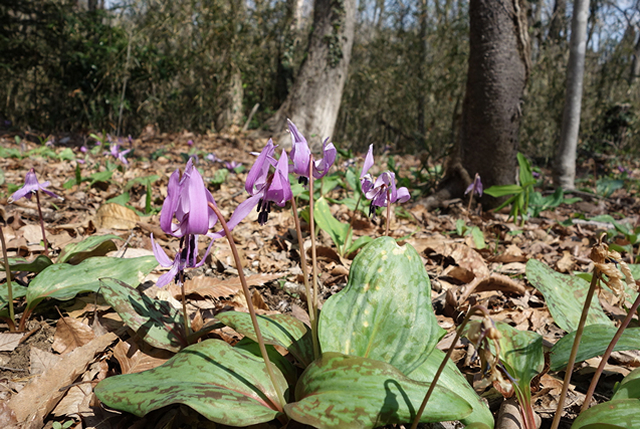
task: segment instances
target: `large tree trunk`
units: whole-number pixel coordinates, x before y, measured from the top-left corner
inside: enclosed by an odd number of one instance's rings
[[[334,130],[350,60],[354,34],[356,0],[315,0],[313,27],[307,51],[307,56],[285,101],[268,124],[273,133],[274,140],[284,147],[290,147],[291,140],[286,131],[286,119],[290,118],[307,137],[316,136],[310,140],[310,144],[316,148],[321,145],[321,139],[331,137]]]
[[[567,70],[567,86],[561,134],[555,160],[554,177],[554,183],[564,189],[575,189],[575,171],[576,153],[580,120],[586,46],[586,32],[589,0],[575,0],[572,22],[570,52]]]
[[[459,132],[454,153],[450,157],[447,173],[437,193],[424,202],[430,208],[441,204],[443,200],[462,196],[475,173],[479,173],[484,186],[514,184],[516,175],[516,156],[518,145],[518,132],[521,113],[521,99],[528,75],[530,51],[528,39],[526,11],[524,5],[515,0],[471,0],[469,5],[470,27],[470,51],[467,83]],[[493,208],[498,200],[486,195],[481,201],[485,208]]]

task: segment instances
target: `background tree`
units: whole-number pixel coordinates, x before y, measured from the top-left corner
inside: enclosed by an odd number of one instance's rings
[[[290,119],[309,136],[316,136],[316,140],[310,143],[317,148],[321,143],[322,139],[333,136],[334,129],[350,62],[354,35],[356,0],[315,0],[313,18],[313,31],[310,37],[305,59],[287,98],[270,121],[270,127],[274,134],[274,141],[286,148],[291,146],[291,141],[286,130],[286,120]]]
[[[526,12],[523,4],[493,0],[471,0],[469,4],[470,28],[470,51],[466,90],[456,148],[450,159],[447,174],[439,192],[425,202],[429,208],[438,204],[443,200],[461,196],[475,174],[479,173],[485,186],[513,184],[515,180],[516,159],[519,125],[521,114],[521,100],[528,74],[530,52],[526,25]],[[498,201],[486,195],[483,199],[483,206],[490,208]]]

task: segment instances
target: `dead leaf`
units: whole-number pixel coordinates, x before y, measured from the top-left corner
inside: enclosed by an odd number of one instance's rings
[[[130,230],[136,227],[136,224],[141,221],[139,217],[133,210],[115,203],[108,203],[101,206],[98,210],[95,216],[95,220],[97,228],[124,230]]]
[[[55,406],[63,396],[65,392],[60,392],[60,389],[74,382],[79,375],[83,373],[96,354],[103,351],[118,338],[114,333],[108,333],[67,354],[53,367],[32,381],[10,400],[9,405],[14,412],[18,421],[23,423],[23,429],[40,429],[43,425],[44,418]]]
[[[56,326],[56,332],[54,337],[54,341],[52,345],[52,349],[60,354],[64,354],[69,352],[88,343],[96,337],[91,327],[81,322],[80,320],[68,317],[64,317],[59,319]]]
[[[39,349],[36,347],[32,347],[30,351],[30,375],[39,375],[43,373],[57,364],[62,357],[46,351]]]
[[[173,354],[160,349],[141,350],[133,340],[131,339],[125,342],[119,341],[113,349],[114,356],[120,365],[122,374],[128,374],[142,372],[159,366],[166,362]]]
[[[7,429],[17,429],[19,428],[17,420],[15,414],[11,409],[6,401],[0,401],[0,427]]]
[[[10,352],[14,350],[19,345],[20,341],[25,334],[16,332],[4,332],[0,334],[0,351],[5,352]]]
[[[564,251],[563,254],[562,258],[557,262],[557,268],[559,272],[566,273],[571,273],[574,263],[574,259],[570,252],[568,251]]]
[[[233,296],[242,290],[242,286],[238,277],[232,277],[225,280],[202,276],[198,276],[186,281],[184,285],[186,294],[189,295],[195,294],[203,297],[222,298]],[[281,274],[254,274],[246,277],[248,286],[261,286],[268,282],[281,277]],[[180,296],[180,289],[176,288],[177,294],[174,295],[176,298]]]

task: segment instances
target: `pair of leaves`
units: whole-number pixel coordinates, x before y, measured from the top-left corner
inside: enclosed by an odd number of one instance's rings
[[[519,185],[510,185],[492,186],[484,191],[487,194],[496,198],[511,195],[511,197],[494,210],[497,211],[511,204],[511,210],[510,214],[516,223],[519,214],[522,219],[522,223],[524,223],[524,219],[527,214],[531,191],[536,181],[533,176],[530,164],[524,155],[517,153],[517,158],[519,166]]]
[[[441,360],[441,354],[430,356],[442,333],[431,310],[430,283],[419,256],[411,246],[399,247],[392,238],[381,238],[366,246],[354,260],[348,287],[325,303],[320,320],[322,357],[312,363],[312,350],[308,330],[302,323],[289,316],[260,316],[258,322],[266,343],[288,348],[300,364],[308,367],[295,385],[296,401],[283,407],[288,416],[320,428],[370,428],[385,424],[411,421],[429,386],[426,382]],[[207,340],[195,346],[187,347],[165,365],[144,373],[112,377],[100,383],[96,389],[97,396],[109,406],[141,415],[171,403],[187,404],[215,422],[241,426],[267,421],[279,416],[276,402],[256,399],[256,392],[271,386],[264,370],[264,362],[258,358],[255,362],[239,361],[244,352],[236,350],[245,340],[235,347],[221,346],[214,340]],[[468,419],[468,423],[480,422],[492,427],[493,417],[468,385],[454,366],[448,366],[444,377],[456,381],[456,393],[450,390],[448,381],[440,383],[423,417],[422,422],[445,420]],[[241,313],[223,313],[218,318],[249,338],[256,338],[249,316]],[[289,390],[294,386],[284,367],[276,361],[277,379],[290,379]],[[191,372],[191,365],[201,366],[197,372]],[[423,377],[421,382],[411,378],[414,371],[417,378]],[[237,356],[236,363],[226,355]],[[157,385],[166,386],[158,392]],[[196,346],[199,354],[191,353]],[[225,383],[219,383],[219,374]],[[271,390],[263,390],[267,396]],[[215,395],[216,402],[209,401]]]

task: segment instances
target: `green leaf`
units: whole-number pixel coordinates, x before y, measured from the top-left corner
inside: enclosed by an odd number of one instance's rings
[[[219,185],[225,182],[230,172],[226,169],[222,168],[223,169],[218,169],[214,174],[213,178],[209,182],[216,185]]]
[[[455,364],[449,359],[437,383],[437,384],[446,388],[454,392],[461,397],[472,406],[473,412],[468,416],[461,420],[468,428],[470,424],[479,423],[484,424],[490,428],[494,428],[494,421],[493,416],[488,406],[482,401],[473,388],[467,381]],[[438,349],[434,349],[423,364],[407,375],[410,379],[422,382],[431,382],[433,379],[438,368],[446,354]]]
[[[369,243],[373,240],[370,236],[361,236],[352,243],[349,247],[345,253],[346,255],[350,254],[355,251]]]
[[[122,240],[119,236],[111,234],[107,235],[101,236],[91,236],[78,243],[73,243],[66,246],[61,252],[57,259],[57,263],[67,263],[75,265],[88,258],[96,256],[103,256],[112,251],[117,250],[115,243],[111,240]]]
[[[322,357],[312,363],[302,375],[296,387],[296,402],[285,406],[285,412],[292,419],[321,429],[358,429],[373,428],[393,423],[407,423],[412,421],[430,384],[412,380],[405,376],[393,366],[376,360],[334,353],[324,353]],[[437,385],[420,422],[431,422],[457,420],[463,419],[472,412],[471,406],[458,395],[441,386]]]
[[[308,366],[313,360],[313,351],[310,331],[304,323],[292,316],[284,314],[277,314],[266,316],[261,315],[257,316],[259,327],[264,340],[266,344],[281,346],[289,351],[301,364],[304,367]],[[235,312],[224,312],[217,315],[216,318],[226,325],[257,342],[257,340],[249,313]]]
[[[531,380],[543,370],[544,366],[543,337],[535,332],[518,330],[505,323],[499,322],[495,325],[502,335],[499,341],[500,349],[500,359],[507,371],[518,383],[522,391],[529,392]]]
[[[127,326],[134,330],[142,339],[152,346],[166,350],[176,352],[188,344],[184,336],[184,327],[181,314],[166,301],[154,300],[125,283],[114,278],[100,278],[101,292],[105,300],[118,314]]]
[[[524,189],[519,185],[508,185],[496,186],[494,185],[484,191],[484,193],[494,197],[500,197],[508,195],[512,195],[521,193]]]
[[[576,357],[576,362],[581,362],[586,360],[603,354],[617,331],[617,327],[608,324],[604,325],[596,324],[586,326],[580,342],[578,353]],[[575,332],[571,332],[559,340],[551,349],[550,362],[550,367],[551,371],[557,371],[566,367],[574,340],[575,336]],[[614,348],[614,351],[637,350],[640,343],[640,327],[632,327],[625,330]]]
[[[107,257],[94,257],[86,260],[77,265],[61,264],[55,264],[46,268],[32,280],[28,288],[27,297],[27,309],[31,310],[41,301],[46,298],[52,298],[60,300],[68,300],[83,292],[96,292],[100,287],[99,278],[112,277],[129,284],[136,285],[153,269],[158,265],[154,256],[144,256],[142,257],[124,259]]]
[[[486,245],[483,232],[477,227],[475,226],[470,230],[476,249],[483,249],[487,246]]]
[[[186,348],[164,364],[154,369],[135,374],[119,375],[105,379],[96,386],[94,391],[99,400],[110,407],[139,416],[143,416],[154,410],[174,404],[185,404],[210,420],[219,423],[242,427],[272,420],[281,414],[276,409],[277,398],[263,360],[250,352],[239,348],[234,348],[221,340],[206,340]],[[279,388],[284,391],[287,387],[286,381],[278,370],[274,369]]]
[[[90,185],[93,186],[95,183],[100,182],[108,182],[111,178],[113,174],[113,171],[109,170],[104,170],[106,171],[98,172],[94,173],[89,176]]]
[[[298,370],[286,357],[281,354],[271,345],[266,345],[266,350],[271,362],[278,368],[285,378],[289,386],[295,386],[298,378]],[[248,337],[247,336],[234,345],[234,349],[241,349],[249,352],[261,359],[262,357],[259,344]]]
[[[626,399],[640,399],[640,367],[634,370],[623,379],[617,387],[614,395],[611,400]]]
[[[524,187],[531,186],[535,184],[535,180],[533,176],[530,164],[524,155],[518,152],[517,154],[517,158],[519,166],[519,174],[520,184]]]
[[[571,427],[571,429],[627,429],[640,427],[640,399],[622,399],[603,403],[590,408],[580,414]]]
[[[323,196],[322,198],[317,199],[314,206],[314,217],[315,221],[321,229],[328,233],[338,249],[341,249],[345,242],[349,226],[337,220],[331,213],[327,200]]]
[[[526,264],[526,273],[528,281],[543,294],[552,316],[559,327],[568,332],[574,331],[578,325],[583,307],[589,287],[589,283],[579,277],[558,273],[543,263],[532,258]],[[606,316],[597,298],[592,300],[587,319],[586,325],[601,324],[612,326],[613,322]]]
[[[151,185],[161,178],[159,175],[149,175],[147,176],[137,177],[128,181],[122,191],[125,192],[127,191],[137,184],[145,185],[145,187]]]
[[[19,285],[12,281],[12,296],[14,300],[25,296],[27,292],[27,287]],[[1,311],[8,306],[8,287],[6,282],[0,288],[0,311]],[[7,315],[8,318],[8,312]]]
[[[319,340],[323,352],[336,352],[369,358],[390,363],[404,373],[409,373],[423,363],[444,333],[437,323],[431,304],[431,293],[430,282],[420,257],[411,245],[398,246],[394,239],[389,237],[380,237],[363,248],[352,263],[347,286],[343,290],[329,298],[324,305],[319,318]]]
[[[330,192],[338,186],[342,179],[336,174],[330,174],[332,175],[324,176],[321,180],[321,196],[324,196]]]
[[[36,273],[40,272],[49,266],[54,264],[53,263],[50,258],[44,255],[39,255],[32,261],[27,261],[26,258],[19,257],[13,258],[8,258],[10,269],[12,271],[23,271]],[[5,271],[4,263],[0,263],[0,271]]]

